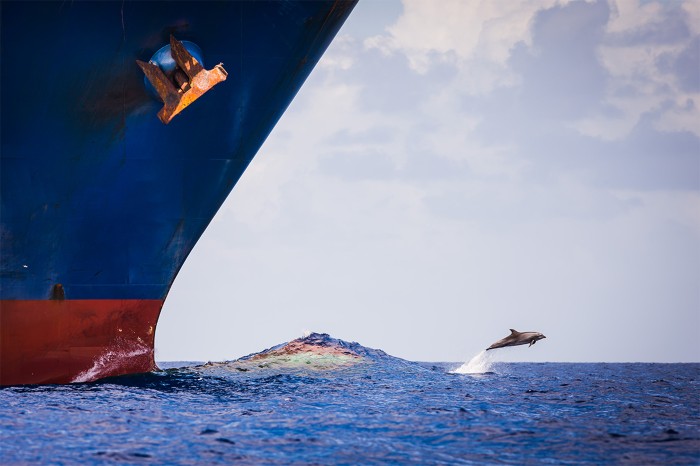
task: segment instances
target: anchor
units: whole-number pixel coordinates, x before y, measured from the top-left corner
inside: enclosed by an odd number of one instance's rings
[[[192,54],[177,40],[171,34],[170,39],[171,54],[177,65],[171,77],[167,76],[159,66],[151,61],[147,62],[136,60],[160,98],[164,105],[158,114],[159,119],[166,125],[178,114],[217,84],[225,80],[228,74],[221,63],[210,70],[206,70]]]

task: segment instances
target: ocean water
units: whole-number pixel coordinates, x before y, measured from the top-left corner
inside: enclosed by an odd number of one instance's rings
[[[193,364],[161,364],[172,368],[149,374],[114,378],[98,382],[58,386],[21,386],[0,388],[0,464],[317,464],[322,465],[355,464],[635,464],[700,464],[700,364],[650,364],[484,363],[469,374],[460,363],[414,363],[391,357],[382,352],[340,342],[362,358],[333,364],[332,356],[301,356],[276,361],[249,359],[243,363]]]

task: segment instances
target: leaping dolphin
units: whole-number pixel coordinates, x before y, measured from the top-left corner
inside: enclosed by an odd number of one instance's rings
[[[534,332],[519,332],[513,329],[510,329],[511,333],[510,335],[492,344],[487,350],[511,346],[515,346],[529,344],[531,346],[540,340],[546,338],[542,333]]]

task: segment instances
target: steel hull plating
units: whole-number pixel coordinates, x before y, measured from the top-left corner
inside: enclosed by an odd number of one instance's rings
[[[153,370],[153,338],[159,311],[181,265],[354,6],[355,0],[326,2],[290,1],[252,2],[2,2],[1,48],[3,65],[1,113],[0,222],[0,384],[88,381],[100,377]],[[147,60],[168,41],[171,34],[200,46],[208,69],[222,61],[230,76],[165,125],[156,116],[163,104],[148,94],[137,60]]]

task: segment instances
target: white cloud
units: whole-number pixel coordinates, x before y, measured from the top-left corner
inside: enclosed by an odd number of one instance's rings
[[[687,13],[689,18],[688,25],[691,30],[695,35],[700,34],[700,2],[694,1],[685,1],[682,5],[682,9]]]
[[[691,131],[700,137],[700,113],[695,102],[699,102],[700,94],[684,91],[674,75],[660,69],[659,63],[663,58],[674,59],[684,50],[698,33],[697,18],[699,14],[696,2],[675,3],[645,2],[638,0],[616,0],[611,2],[612,10],[606,29],[607,36],[606,43],[599,46],[599,59],[609,74],[606,103],[618,112],[614,116],[602,114],[588,116],[577,122],[574,126],[584,134],[607,140],[621,140],[628,136],[644,114],[657,111],[664,106],[655,123],[656,129],[672,132],[681,131]],[[670,21],[670,15],[666,10],[674,7],[687,14],[685,21],[664,27],[662,21]],[[683,39],[679,31],[685,26],[692,33]],[[661,33],[670,29],[679,37]],[[672,106],[664,105],[668,102],[674,102]]]
[[[404,0],[404,13],[394,25],[388,28],[388,34],[369,38],[365,41],[366,46],[379,48],[385,53],[401,52],[407,56],[413,69],[423,73],[433,62],[442,60],[462,62],[474,59],[479,59],[505,65],[511,48],[518,42],[531,43],[530,30],[530,23],[536,11],[562,2],[551,0],[516,2],[509,2],[445,0],[436,8],[432,0]]]
[[[399,54],[405,56],[414,71],[424,74],[437,65],[449,64],[459,71],[449,91],[469,95],[485,95],[500,87],[518,86],[520,78],[507,65],[514,45],[521,43],[532,48],[532,22],[538,12],[551,7],[565,5],[570,2],[551,0],[520,2],[469,1],[453,0],[442,1],[437,9],[431,0],[405,0],[403,15],[381,35],[365,39],[365,47],[379,50],[386,55]],[[680,104],[663,112],[658,118],[657,129],[668,131],[691,131],[700,136],[700,116],[697,105],[689,110],[685,103],[689,100],[697,103],[699,95],[681,91],[671,75],[659,71],[657,63],[663,54],[677,55],[688,43],[690,39],[675,43],[616,43],[608,39],[630,37],[636,34],[658,32],[666,10],[674,6],[688,14],[686,24],[690,31],[698,32],[697,19],[700,15],[700,8],[693,2],[672,5],[638,0],[615,0],[610,3],[611,13],[606,29],[607,42],[599,46],[598,55],[601,63],[609,74],[607,95],[603,103],[616,111],[588,115],[571,125],[583,134],[607,140],[619,140],[628,136],[643,114],[658,108],[669,99]]]
[[[660,115],[655,123],[655,128],[662,131],[670,132],[685,131],[694,133],[700,137],[700,93],[695,93],[691,94],[677,95],[675,101],[670,105],[668,109]]]
[[[511,73],[507,65],[511,50],[517,43],[532,44],[530,25],[537,11],[566,1],[548,0],[509,2],[444,0],[437,9],[432,0],[405,0],[403,14],[394,25],[390,26],[385,34],[365,39],[365,46],[370,49],[375,48],[387,55],[398,53],[404,55],[414,71],[423,74],[436,65],[450,64],[459,70],[458,82],[460,91],[474,95],[487,93],[498,87],[517,85],[518,78]]]
[[[643,2],[640,0],[612,0],[610,3],[612,13],[608,25],[608,32],[613,33],[622,33],[641,28],[644,26],[657,20],[661,10],[661,4],[654,2]]]

